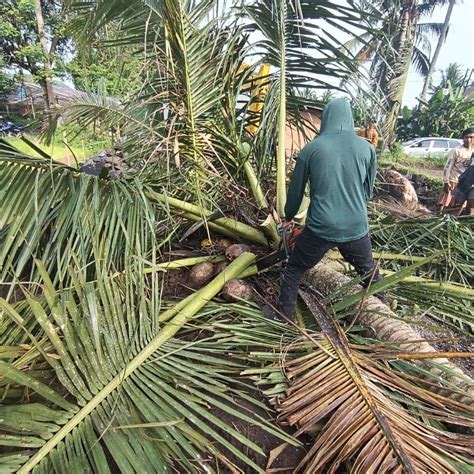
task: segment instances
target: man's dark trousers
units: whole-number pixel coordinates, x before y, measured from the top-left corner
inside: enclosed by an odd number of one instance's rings
[[[317,264],[331,248],[337,247],[344,259],[354,266],[359,275],[366,276],[361,285],[365,287],[382,279],[380,274],[373,261],[371,243],[369,234],[357,240],[345,242],[336,242],[328,241],[318,237],[306,227],[296,241],[294,250],[290,257],[282,276],[282,281],[280,297],[276,308],[288,318],[292,318],[296,306],[298,290],[305,271],[311,268]]]

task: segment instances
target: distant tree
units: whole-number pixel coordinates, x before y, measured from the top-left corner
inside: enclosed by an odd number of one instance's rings
[[[470,72],[466,72],[460,64],[455,63],[451,63],[445,70],[441,71],[441,78],[440,82],[436,87],[432,87],[432,91],[435,92],[438,90],[445,88],[449,85],[454,88],[462,87],[466,87],[467,74],[468,76]]]
[[[458,0],[450,0],[449,4],[443,25],[440,33],[435,51],[432,58],[431,58],[428,71],[426,75],[425,80],[422,91],[420,97],[423,101],[425,97],[431,84],[432,76],[439,54],[444,43],[445,43],[449,28],[449,24],[452,12],[457,1]]]
[[[328,102],[335,97],[335,92],[332,90],[328,90],[318,91],[311,88],[302,88],[297,91],[297,95],[308,99],[319,105],[324,105]]]
[[[35,16],[39,41],[41,47],[42,57],[42,82],[44,90],[45,104],[45,111],[48,117],[51,113],[51,109],[55,103],[54,93],[52,81],[52,51],[50,51],[48,44],[48,40],[46,31],[45,22],[41,0],[33,0],[34,4]]]
[[[51,84],[52,76],[61,72],[56,60],[66,49],[68,42],[65,32],[65,26],[61,11],[61,0],[1,0],[0,5],[0,50],[5,67],[15,70],[23,70],[31,74],[43,88],[47,111],[54,103],[54,99]]]
[[[76,46],[74,58],[65,65],[65,70],[71,75],[75,87],[80,90],[97,90],[99,83],[104,83],[108,94],[122,98],[134,93],[140,85],[140,73],[142,66],[142,59],[136,49],[112,44],[117,38],[116,29],[109,26],[104,34],[100,35],[99,39],[92,45],[85,46],[80,43]]]
[[[421,74],[426,75],[429,69],[430,46],[427,34],[440,34],[443,23],[421,23],[421,18],[431,14],[436,6],[445,4],[450,0],[362,0],[362,4],[369,14],[382,16],[377,29],[374,33],[367,33],[362,37],[364,44],[357,55],[360,60],[372,60],[370,73],[374,84],[374,90],[382,95],[385,114],[381,124],[381,129],[385,144],[389,146],[394,142],[396,122],[400,111],[402,99],[405,87],[409,67],[412,63]],[[360,44],[360,40],[353,41]]]
[[[14,89],[14,82],[12,77],[4,71],[2,58],[0,58],[0,99],[3,98]]]
[[[403,140],[419,136],[436,136],[459,137],[463,130],[474,123],[474,97],[465,97],[465,91],[470,82],[471,76],[470,72],[465,72],[461,79],[459,73],[459,66],[452,64],[443,74],[441,82],[433,88],[434,92],[427,102],[422,102],[411,111],[405,107],[398,122],[398,139]]]

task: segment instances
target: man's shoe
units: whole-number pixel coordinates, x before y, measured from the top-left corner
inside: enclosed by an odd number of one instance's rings
[[[262,314],[268,319],[275,321],[279,321],[279,322],[283,321],[283,318],[279,312],[271,306],[266,304],[262,306]]]

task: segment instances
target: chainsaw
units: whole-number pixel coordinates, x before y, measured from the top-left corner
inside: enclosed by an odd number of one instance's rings
[[[277,230],[281,238],[280,249],[257,260],[256,264],[258,271],[268,268],[287,259],[293,251],[296,239],[302,232],[305,225],[297,224],[296,223],[290,228],[287,227],[283,228],[279,225],[277,226]]]

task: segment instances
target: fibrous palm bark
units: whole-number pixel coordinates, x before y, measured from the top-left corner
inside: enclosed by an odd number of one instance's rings
[[[407,323],[401,321],[393,311],[376,297],[368,296],[357,306],[359,309],[357,322],[372,328],[378,339],[396,344],[402,344],[405,350],[413,352],[436,352],[436,349],[427,342]],[[446,358],[436,360],[440,367],[427,366],[427,370],[431,371],[436,375],[441,375],[445,367],[444,376],[448,378],[448,381],[459,388],[460,392],[449,395],[462,402],[470,404],[474,401],[474,381],[458,367]],[[324,264],[318,264],[306,274],[305,281],[325,296],[329,295],[350,282],[350,278]],[[446,396],[447,392],[435,387],[435,390]],[[351,291],[357,291],[363,289],[358,286]]]
[[[393,39],[391,55],[391,69],[380,81],[380,88],[385,91],[386,103],[387,112],[382,127],[382,132],[385,147],[392,145],[395,138],[395,131],[396,123],[400,110],[409,68],[414,48],[415,40],[414,36],[417,19],[417,0],[406,0],[402,7],[397,35]]]

